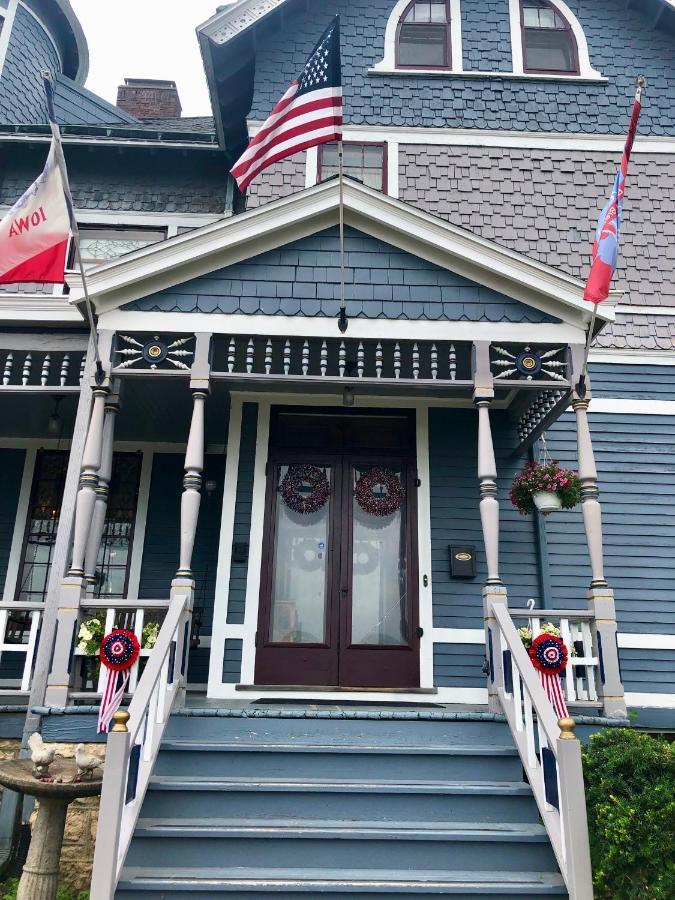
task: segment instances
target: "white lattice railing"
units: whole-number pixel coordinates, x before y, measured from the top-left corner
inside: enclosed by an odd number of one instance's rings
[[[571,900],[593,900],[592,877],[580,742],[574,737],[572,720],[558,721],[525,648],[509,611],[505,605],[490,601],[488,642],[491,676],[496,682],[497,692],[568,890]],[[546,611],[546,621],[555,619],[555,613]],[[558,613],[558,619],[570,619],[566,613]]]
[[[108,738],[96,845],[92,878],[91,900],[112,900],[119,877],[153,769],[158,750],[176,697],[185,685],[190,629],[189,595],[178,593],[173,596],[157,639],[128,709],[115,714],[115,724]]]
[[[600,676],[599,654],[592,627],[594,616],[592,612],[579,610],[517,609],[509,608],[509,613],[517,628],[524,626],[531,628],[533,639],[541,633],[541,626],[546,623],[552,623],[560,629],[561,637],[569,651],[567,666],[562,678],[562,685],[566,700],[569,705],[585,706],[601,706],[599,699],[598,680]]]
[[[44,608],[42,603],[9,601],[0,604],[0,696],[20,696],[29,694]],[[124,627],[134,631],[141,645],[143,629],[151,615],[154,621],[158,616],[164,616],[169,604],[169,600],[87,599],[82,603],[80,621],[104,613],[104,630],[106,634],[115,627]],[[89,698],[96,701],[102,692],[104,675],[95,654],[89,654],[77,648],[77,637],[72,649],[71,698],[78,700]],[[151,651],[147,649],[141,649],[139,660],[131,670],[128,690],[131,695],[135,691],[141,671]],[[87,680],[84,668],[88,659],[96,663],[94,677]],[[13,659],[20,654],[24,655],[19,665],[7,665],[6,654],[11,654]]]

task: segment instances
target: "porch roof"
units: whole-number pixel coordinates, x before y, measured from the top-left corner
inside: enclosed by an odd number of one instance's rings
[[[89,289],[99,314],[104,314],[124,304],[250,258],[338,224],[340,207],[339,185],[334,179],[257,209],[212,224],[139,251],[92,270],[88,277]],[[344,224],[557,318],[580,329],[586,329],[591,316],[591,306],[583,300],[584,283],[561,272],[369,188],[347,178],[344,188]],[[614,320],[613,307],[622,294],[617,292],[598,311],[599,322]],[[71,303],[83,301],[82,286],[72,282]]]

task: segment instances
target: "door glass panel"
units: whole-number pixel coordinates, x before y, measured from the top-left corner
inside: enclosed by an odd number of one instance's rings
[[[404,494],[398,509],[386,515],[378,515],[368,510],[373,508],[366,499],[366,510],[358,500],[356,487],[361,478],[373,470],[373,466],[356,466],[353,471],[353,488],[352,617],[352,644],[401,645],[407,643],[407,605],[406,504]],[[388,494],[387,484],[375,483],[370,493],[376,507],[379,501],[385,501]],[[397,479],[400,487],[404,481],[401,467],[380,470]]]
[[[270,641],[277,643],[321,644],[325,642],[327,597],[327,551],[329,536],[329,517],[331,498],[325,490],[326,483],[332,489],[332,472],[328,466],[279,466],[278,472],[271,610]]]

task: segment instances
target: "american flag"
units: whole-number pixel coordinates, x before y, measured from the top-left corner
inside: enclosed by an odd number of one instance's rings
[[[273,163],[310,147],[342,139],[342,96],[340,50],[340,21],[337,15],[323,34],[309,58],[300,77],[292,83],[260,130],[231,170],[240,190],[244,191],[255,177]]]

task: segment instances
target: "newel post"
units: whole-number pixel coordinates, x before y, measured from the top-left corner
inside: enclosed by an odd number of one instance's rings
[[[98,472],[98,483],[95,489],[95,502],[86,546],[85,561],[85,573],[87,593],[93,594],[96,587],[96,567],[105,525],[109,495],[109,490],[112,474],[114,434],[116,417],[119,409],[119,396],[115,393],[111,393],[105,401],[101,462]]]
[[[479,506],[487,566],[487,576],[483,594],[487,670],[488,702],[490,711],[501,711],[497,688],[502,682],[503,661],[499,637],[499,630],[492,611],[495,604],[507,605],[507,593],[499,574],[499,504],[497,494],[497,471],[492,434],[489,409],[494,397],[493,378],[490,367],[489,353],[490,345],[485,342],[475,342],[474,347],[474,387],[473,398],[478,414],[477,474],[479,483],[480,501]]]
[[[605,578],[604,569],[602,519],[599,497],[598,478],[588,418],[588,409],[591,397],[589,388],[582,399],[575,391],[572,400],[572,405],[576,418],[578,458],[578,471],[582,486],[582,512],[587,541],[592,577],[587,598],[590,611],[594,613],[592,628],[599,657],[599,679],[598,692],[603,702],[603,711],[606,716],[617,718],[625,717],[627,712],[624,690],[621,680],[617,639],[617,625],[614,595]]]

